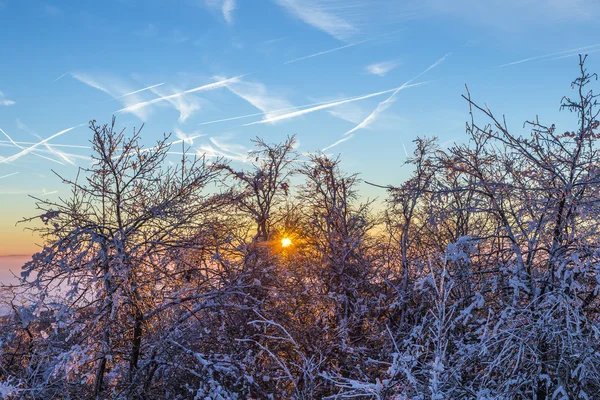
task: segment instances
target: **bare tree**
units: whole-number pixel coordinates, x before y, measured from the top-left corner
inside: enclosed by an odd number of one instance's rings
[[[576,96],[562,98],[561,108],[577,115],[577,127],[567,130],[535,120],[525,123],[523,134],[509,127],[507,120],[465,94],[470,114],[464,141],[442,149],[436,139],[417,138],[414,155],[405,164],[412,174],[401,186],[381,186],[389,195],[381,210],[359,196],[360,176],[343,173],[340,160],[315,153],[300,161],[293,137],[274,145],[257,138],[247,171],[222,162],[188,157],[185,147],[177,164],[167,137],[144,149],[138,130],[130,139],[111,125],[91,123],[94,165],[80,170],[75,179],[61,178],[71,190],[71,196],[57,201],[37,199],[38,214],[24,221],[42,223],[33,228],[43,236],[45,246],[24,266],[21,284],[3,288],[2,299],[10,313],[0,317],[0,395],[9,398],[200,398],[223,399],[404,398],[551,399],[600,397],[600,326],[598,322],[600,299],[600,170],[597,96],[589,89],[597,76],[587,72],[583,56],[573,86]]]
[[[58,202],[36,199],[40,215],[26,220],[42,219],[43,225],[36,229],[45,240],[45,247],[24,267],[22,289],[36,291],[39,300],[30,306],[31,312],[47,314],[55,329],[54,340],[65,340],[65,344],[52,355],[56,360],[53,374],[57,380],[73,381],[74,375],[93,381],[93,396],[98,397],[103,389],[106,372],[128,365],[127,382],[119,381],[116,385],[134,385],[144,345],[144,335],[153,329],[149,323],[157,317],[158,311],[169,312],[171,291],[180,289],[180,279],[184,273],[178,260],[181,251],[202,245],[196,238],[208,233],[204,224],[221,203],[221,195],[205,195],[203,189],[215,179],[218,169],[201,159],[191,159],[184,154],[177,168],[162,168],[170,148],[167,136],[150,149],[139,145],[140,131],[135,131],[131,138],[125,138],[123,131],[116,132],[113,124],[98,126],[93,120],[89,125],[93,133],[94,165],[89,169],[81,170],[76,180],[61,178],[72,189],[72,197]]]
[[[294,149],[296,141],[294,136],[288,137],[286,141],[280,144],[267,144],[261,138],[256,138],[254,142],[257,149],[249,152],[248,157],[252,162],[252,169],[238,171],[223,163],[222,168],[227,171],[229,176],[235,183],[235,203],[239,208],[241,212],[250,216],[256,224],[256,241],[269,241],[273,222],[273,214],[276,208],[282,204],[289,193],[290,184],[289,179],[294,170],[290,166],[298,159]]]

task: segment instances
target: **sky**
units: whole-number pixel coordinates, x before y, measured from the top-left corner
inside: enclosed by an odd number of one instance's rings
[[[188,145],[193,153],[225,158],[242,167],[253,137],[260,136],[268,142],[278,142],[295,133],[301,153],[318,151],[341,157],[343,169],[373,183],[399,185],[410,173],[404,164],[417,136],[437,136],[444,147],[466,139],[465,126],[469,109],[462,95],[467,84],[475,100],[488,105],[499,115],[505,114],[512,132],[526,133],[523,122],[539,116],[542,121],[570,129],[574,117],[559,109],[561,96],[570,94],[570,83],[577,74],[578,53],[589,53],[588,69],[600,72],[600,37],[596,34],[600,3],[596,0],[455,0],[184,0],[28,1],[0,0],[0,50],[0,272],[12,268],[37,250],[41,240],[16,221],[35,215],[34,196],[52,199],[68,195],[68,190],[54,173],[73,178],[79,168],[89,166],[91,132],[87,126],[91,119],[104,124],[116,115],[118,127],[131,130],[144,124],[142,137],[147,147],[168,132],[175,146]],[[364,193],[371,197],[385,197],[385,191],[363,184]]]

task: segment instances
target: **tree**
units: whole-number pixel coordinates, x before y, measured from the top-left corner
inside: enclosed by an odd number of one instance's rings
[[[179,167],[162,168],[170,149],[167,136],[150,149],[140,146],[140,129],[126,139],[123,132],[116,132],[114,118],[112,124],[99,126],[93,121],[89,124],[93,134],[94,163],[90,169],[81,170],[76,180],[62,178],[63,182],[71,187],[72,197],[58,202],[37,199],[39,216],[25,220],[42,219],[42,228],[35,228],[45,240],[45,247],[24,267],[22,289],[36,291],[39,301],[26,307],[29,314],[43,316],[53,328],[46,331],[48,350],[39,358],[53,361],[43,376],[27,378],[33,386],[33,380],[50,380],[59,393],[83,393],[80,384],[85,381],[91,385],[94,398],[104,390],[107,371],[128,370],[108,385],[114,390],[134,393],[140,382],[140,359],[150,342],[143,339],[155,329],[154,322],[169,314],[184,301],[199,298],[198,289],[182,283],[188,267],[180,257],[182,252],[205,245],[200,239],[210,233],[209,221],[212,213],[221,205],[223,195],[205,195],[203,190],[217,175],[218,169],[201,159],[190,159],[184,152]],[[155,359],[158,355],[149,351],[148,357]],[[175,293],[182,298],[172,298]]]
[[[588,89],[597,76],[588,73],[582,56],[573,99],[564,97],[561,108],[576,113],[577,127],[566,132],[536,119],[526,123],[524,135],[509,129],[507,121],[473,100],[468,89],[464,97],[470,110],[466,141],[442,149],[435,138],[417,138],[414,155],[405,164],[413,173],[401,186],[382,185],[389,195],[381,210],[359,197],[360,176],[343,173],[340,161],[321,154],[297,155],[293,136],[276,145],[258,139],[247,170],[239,170],[219,159],[213,163],[181,153],[181,163],[168,165],[173,156],[167,136],[150,148],[142,147],[139,130],[129,139],[112,125],[91,124],[95,163],[72,179],[62,179],[72,190],[71,197],[54,202],[37,198],[39,226],[45,245],[24,267],[22,283],[1,292],[10,314],[0,317],[0,394],[8,398],[203,398],[216,399],[411,398],[543,399],[598,398],[600,394],[599,298],[600,288],[600,170],[597,96]],[[283,237],[292,238],[286,247],[280,243]]]
[[[296,143],[295,136],[291,136],[284,142],[280,144],[268,144],[258,137],[253,141],[257,149],[249,152],[248,158],[252,160],[252,169],[237,171],[226,164],[221,165],[222,169],[228,172],[229,177],[236,183],[234,187],[235,199],[234,203],[242,213],[251,217],[256,225],[256,232],[255,241],[270,241],[272,226],[274,222],[273,213],[278,206],[282,205],[289,193],[289,179],[293,171],[290,167],[298,159],[294,149]]]

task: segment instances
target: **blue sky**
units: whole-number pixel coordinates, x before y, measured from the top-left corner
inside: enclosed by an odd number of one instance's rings
[[[173,140],[184,140],[194,151],[212,156],[224,156],[240,164],[255,135],[274,142],[296,133],[302,152],[323,150],[329,154],[341,154],[345,170],[360,173],[364,179],[383,184],[399,184],[408,174],[402,164],[416,136],[438,136],[443,144],[463,140],[468,108],[461,96],[467,83],[474,98],[486,103],[499,114],[506,114],[511,128],[524,133],[523,122],[536,116],[567,130],[573,116],[558,110],[561,97],[569,92],[569,83],[577,74],[577,53],[589,53],[589,70],[600,71],[600,40],[596,32],[600,5],[594,0],[467,1],[325,0],[209,0],[31,1],[0,0],[1,50],[0,83],[0,255],[33,252],[34,239],[14,222],[33,213],[33,202],[26,194],[51,197],[67,193],[50,169],[71,177],[79,166],[88,166],[90,132],[86,123],[93,119],[107,123],[116,114],[118,126],[131,129],[145,123],[143,138],[149,144],[171,131]],[[376,189],[364,187],[369,196],[385,195]]]

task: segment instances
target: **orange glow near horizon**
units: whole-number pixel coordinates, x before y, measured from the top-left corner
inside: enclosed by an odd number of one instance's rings
[[[283,248],[291,246],[292,242],[291,239],[290,239],[286,237],[281,239],[281,244]]]

